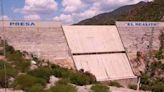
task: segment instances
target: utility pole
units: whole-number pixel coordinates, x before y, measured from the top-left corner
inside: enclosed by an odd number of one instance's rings
[[[148,59],[146,63],[146,72],[148,70],[151,63],[152,63],[154,59],[152,51],[153,47],[153,43],[154,33],[154,27],[151,28],[151,29],[149,43],[149,49],[148,47],[149,50],[148,55]]]
[[[152,61],[153,57],[152,53],[153,45],[154,32],[154,27],[152,27],[151,30],[150,38],[149,49],[149,53],[150,55],[149,58],[151,60],[148,62],[151,63],[150,61],[151,61]]]
[[[3,4],[3,0],[1,0],[1,15],[2,19],[1,20],[2,32],[4,32],[3,36],[4,36],[3,40],[4,39],[3,43],[4,45],[4,57],[6,57],[6,41],[5,36],[4,23],[4,13]],[[6,82],[7,78],[6,65],[4,62],[4,75],[5,79],[4,77],[5,83],[5,92],[7,92],[7,88],[6,90],[7,86],[7,80]]]

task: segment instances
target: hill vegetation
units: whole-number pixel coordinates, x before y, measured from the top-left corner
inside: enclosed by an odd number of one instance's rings
[[[149,2],[147,3],[143,6],[138,7],[131,11],[127,14],[129,16],[125,17],[125,20],[136,21],[160,21],[164,15],[164,1],[162,0],[154,0],[154,2]]]

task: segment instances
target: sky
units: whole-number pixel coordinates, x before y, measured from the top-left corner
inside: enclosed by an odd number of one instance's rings
[[[71,24],[76,23],[80,21],[85,19],[90,18],[101,13],[112,11],[117,8],[124,5],[134,4],[145,0],[0,0],[0,5],[3,5],[3,16],[1,11],[0,15],[0,19],[2,19],[2,17],[6,20],[53,20],[59,22],[60,22],[63,24]]]

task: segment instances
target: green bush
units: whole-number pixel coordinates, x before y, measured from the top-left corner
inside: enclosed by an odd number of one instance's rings
[[[6,54],[7,59],[10,61],[23,61],[24,60],[23,55],[20,51],[16,51],[12,53],[8,52]]]
[[[157,83],[159,84],[155,84],[153,87],[152,91],[155,92],[164,92],[164,83]]]
[[[4,63],[6,67],[6,71],[8,72],[6,72],[8,76],[15,77],[17,74],[16,70],[9,64],[8,65],[7,61],[0,61],[0,70],[4,70]]]
[[[15,50],[12,46],[6,45],[5,48],[6,52],[11,54],[15,52]]]
[[[17,61],[15,62],[16,66],[16,69],[20,71],[21,72],[26,72],[30,70],[30,66],[31,64],[30,60],[26,60],[22,61]]]
[[[159,60],[163,59],[164,58],[163,53],[164,52],[160,50],[156,53],[155,57]]]
[[[91,89],[93,92],[109,92],[109,87],[105,85],[101,84],[96,84],[92,86]]]
[[[0,50],[0,55],[4,55],[4,50]]]
[[[163,64],[161,62],[157,61],[156,62],[152,62],[150,66],[148,67],[149,69],[147,70],[150,70],[146,72],[141,75],[141,85],[140,89],[149,91],[153,91],[156,92],[154,91],[159,92],[155,90],[162,90],[160,88],[162,84],[160,83],[164,83],[164,78],[163,78],[159,76],[158,77],[154,76],[155,72],[159,72],[159,70],[162,71],[163,69]]]
[[[59,68],[54,68],[52,71],[54,76],[61,78],[65,78],[68,77],[73,74],[73,72],[67,69],[62,68],[58,67]]]
[[[163,54],[164,46],[164,33],[162,31],[159,37],[160,43],[160,47],[158,51],[155,56],[158,60],[160,60],[164,58]]]
[[[45,67],[41,67],[39,68],[28,72],[28,74],[39,78],[46,79],[44,80],[49,81],[49,79],[52,74],[52,72],[50,68]]]
[[[137,85],[133,84],[130,84],[129,83],[128,88],[132,89],[137,90]]]
[[[34,85],[30,88],[26,91],[28,92],[43,92],[44,90],[43,91],[44,87],[40,84],[36,84]]]
[[[42,79],[34,77],[30,75],[24,74],[20,75],[15,79],[15,80],[13,84],[13,87],[17,89],[21,89],[27,91],[31,88],[34,86],[32,85],[37,85],[35,84],[45,86],[46,82]]]
[[[65,78],[66,78],[70,79],[71,83],[82,86],[83,85],[91,84],[92,83],[92,79],[88,76],[84,74],[76,72],[70,71],[71,70],[61,69],[55,69],[54,68],[53,73],[56,77]]]
[[[53,65],[51,66],[52,68],[53,75],[55,75],[57,77],[61,78],[65,78],[69,79],[71,83],[82,86],[83,85],[91,84],[96,82],[96,78],[91,74],[87,72],[83,73],[84,72],[77,72],[70,70],[62,68],[58,67],[60,66]]]
[[[161,61],[157,61],[159,62],[152,62],[150,66],[151,71],[152,70],[161,69],[161,70],[164,69],[164,63],[163,65]]]
[[[61,79],[63,80],[60,80],[56,83],[61,84],[66,84],[70,83],[70,80],[66,79]]]
[[[21,72],[27,72],[29,69],[31,64],[30,60],[26,60],[23,55],[20,51],[13,51],[15,50],[11,51],[12,50],[11,46],[10,48],[6,55],[7,60],[10,61],[11,64],[16,66],[14,67]]]
[[[9,82],[9,78],[14,77],[18,74],[17,73],[15,69],[10,65],[4,61],[0,61],[0,87],[5,87],[5,76],[6,78],[6,83],[8,86]],[[6,65],[6,70],[5,68]],[[5,63],[5,67],[4,65]],[[6,73],[6,77],[5,75]]]
[[[123,87],[121,84],[115,81],[112,81],[107,85],[112,86],[119,87]]]
[[[70,84],[65,81],[66,80],[62,80],[58,82],[57,82],[55,86],[51,88],[50,89],[48,92],[77,92],[76,88]]]
[[[82,86],[85,85],[91,84],[91,81],[89,77],[85,75],[80,73],[75,73],[77,74],[73,74],[70,78],[71,83]]]
[[[90,84],[95,83],[96,83],[96,77],[92,74],[88,72],[84,72],[83,74],[89,77]]]
[[[147,91],[151,91],[152,89],[153,88],[149,85],[143,84],[142,83],[140,89]]]

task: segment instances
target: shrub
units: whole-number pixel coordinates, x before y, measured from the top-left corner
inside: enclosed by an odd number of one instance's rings
[[[70,78],[71,83],[82,86],[85,85],[91,84],[92,81],[91,81],[89,77],[85,75],[80,73],[75,73],[77,74],[73,74]]]
[[[50,92],[77,92],[75,87],[70,84],[69,84],[64,80],[60,80],[59,83],[58,81],[54,87],[50,88]]]
[[[161,88],[163,81],[164,83],[164,78],[163,78],[159,76],[155,77],[157,76],[153,76],[155,75],[155,72],[159,72],[159,70],[162,71],[163,67],[163,63],[162,65],[161,61],[155,61],[157,62],[152,62],[150,66],[148,67],[149,69],[150,70],[146,72],[141,75],[141,85],[140,89],[145,90],[151,91],[156,92],[154,91],[159,92],[157,91],[161,92],[158,90],[163,90]]]
[[[153,87],[152,91],[155,92],[164,92],[164,83],[157,83],[159,84],[155,84]]]
[[[143,84],[142,83],[140,89],[147,91],[151,91],[152,89],[153,88],[149,85]]]
[[[73,72],[67,69],[62,68],[58,67],[59,68],[54,68],[52,71],[54,76],[61,78],[65,78],[68,77],[73,74]]]
[[[161,61],[156,61],[158,62],[152,62],[150,66],[150,69],[153,70],[160,69],[164,69],[164,63],[163,65]]]
[[[14,53],[15,51],[15,50],[12,46],[6,45],[5,48],[6,52],[9,53]]]
[[[61,79],[63,80],[60,80],[56,83],[61,84],[66,84],[70,83],[70,80],[66,79]]]
[[[0,61],[0,70],[4,70],[4,63],[6,67],[6,71],[8,72],[6,72],[8,76],[13,77],[15,77],[17,74],[16,70],[9,64],[5,61]]]
[[[86,72],[82,73],[89,77],[90,80],[90,84],[95,83],[96,83],[96,77],[92,74],[88,72]]]
[[[13,53],[7,52],[7,55],[6,56],[9,61],[23,61],[22,58],[23,60],[23,55],[20,51],[16,51]]]
[[[60,66],[53,65],[51,66],[53,74],[53,75],[57,76],[55,77],[65,78],[69,79],[71,83],[82,86],[83,85],[91,84],[96,82],[96,78],[91,74],[87,72],[83,73],[84,72],[74,72],[74,71],[62,68],[58,67]]]
[[[8,86],[9,82],[9,78],[14,77],[18,74],[17,73],[15,69],[10,65],[4,61],[0,61],[0,87],[5,87],[5,82]],[[6,68],[5,70],[4,63],[6,67]],[[5,76],[6,78],[6,83],[5,80]],[[6,72],[6,77],[5,75]]]
[[[44,80],[49,81],[49,79],[52,74],[52,73],[51,69],[50,69],[46,67],[41,67],[39,68],[28,72],[28,74],[39,78],[46,79]]]
[[[160,43],[160,47],[158,51],[155,56],[158,60],[163,59],[164,58],[163,54],[164,46],[164,33],[162,31],[159,37]]]
[[[29,70],[30,66],[31,65],[30,60],[26,60],[23,55],[20,51],[16,51],[12,50],[12,48],[11,46],[9,50],[8,48],[8,51],[6,55],[8,61],[10,61],[10,63],[11,63],[16,66],[14,67],[21,72],[27,72]]]
[[[31,62],[28,60],[24,60],[22,61],[18,61],[14,62],[16,63],[16,69],[20,71],[21,72],[26,72],[30,70],[30,68]]]
[[[91,89],[93,92],[109,92],[109,87],[105,85],[100,84],[96,84],[92,86]]]
[[[137,90],[137,85],[133,84],[130,84],[129,83],[128,88],[132,89]]]
[[[45,88],[40,84],[36,84],[34,85],[30,88],[26,91],[28,92],[43,92],[43,88]]]
[[[13,87],[17,89],[21,89],[27,91],[31,88],[34,86],[32,85],[37,85],[35,84],[45,86],[46,82],[42,79],[34,77],[30,75],[24,74],[20,75],[15,79],[15,80],[13,84]]]
[[[108,85],[111,86],[120,87],[124,87],[122,85],[115,81],[111,81]]]
[[[0,50],[0,55],[4,55],[4,50]]]

